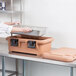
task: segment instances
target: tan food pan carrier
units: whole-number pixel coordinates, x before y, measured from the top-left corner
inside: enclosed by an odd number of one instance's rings
[[[29,55],[36,56],[48,59],[62,61],[67,62],[71,62],[75,60],[76,60],[76,49],[70,48],[61,48],[53,50],[51,48],[51,43],[53,40],[53,38],[51,37],[41,37],[37,36],[39,37],[35,36],[22,35],[18,35],[16,36],[11,36],[7,38],[9,47],[9,52],[16,53],[24,54]]]
[[[7,38],[9,47],[9,51],[11,52],[22,53],[30,55],[34,55],[38,56],[42,55],[43,52],[49,52],[51,49],[51,43],[53,40],[53,38],[51,37],[39,37],[31,36],[27,36],[23,35],[25,36],[21,35],[16,35],[18,36],[11,36]]]

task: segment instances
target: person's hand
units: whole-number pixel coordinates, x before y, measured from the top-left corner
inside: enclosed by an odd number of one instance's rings
[[[24,32],[31,32],[33,30],[31,28],[27,27],[25,28],[21,28],[21,31]]]
[[[13,33],[14,32],[25,32],[25,33],[33,31],[32,30],[32,29],[27,27],[27,28],[15,27],[13,27],[11,32]]]
[[[26,28],[24,27],[25,28],[19,27],[13,27],[11,32],[27,32],[25,33],[30,32],[33,30],[31,28],[27,27]],[[21,23],[17,22],[11,22],[13,23],[9,22],[5,22],[4,24],[11,25],[19,25]]]

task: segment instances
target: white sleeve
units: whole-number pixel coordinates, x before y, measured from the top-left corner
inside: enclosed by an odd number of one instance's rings
[[[5,24],[1,23],[0,26],[0,33],[4,32],[8,34],[10,34],[12,30],[13,26],[9,26]]]

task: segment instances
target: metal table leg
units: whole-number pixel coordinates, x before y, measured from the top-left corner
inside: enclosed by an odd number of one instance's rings
[[[6,57],[2,56],[2,76],[5,76],[5,58]]]
[[[70,67],[70,76],[73,76],[73,67]]]
[[[23,60],[23,76],[26,76],[26,62],[27,61]]]
[[[18,76],[18,59],[16,59],[16,76]]]

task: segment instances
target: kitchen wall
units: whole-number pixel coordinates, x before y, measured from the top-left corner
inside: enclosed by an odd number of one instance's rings
[[[46,27],[44,26],[48,27],[47,32],[47,34],[45,35],[53,37],[55,39],[53,43],[53,47],[55,48],[66,47],[71,47],[76,48],[76,44],[75,46],[76,40],[76,33],[75,35],[76,29],[75,30],[76,26],[76,9],[75,11],[76,5],[76,1],[74,0],[25,0],[25,10],[24,8],[25,12],[25,20],[24,18],[25,24],[26,24],[38,26],[42,26]]]
[[[54,38],[54,41],[52,43],[52,47],[54,48],[67,47],[76,48],[76,33],[75,35],[76,31],[76,9],[75,11],[76,7],[76,0],[24,0],[23,4],[25,5],[23,5],[24,11],[23,18],[23,22],[25,25],[38,26],[48,27],[47,29],[46,36],[50,36]],[[47,64],[40,63],[34,62],[29,61],[27,65],[28,70],[27,74],[28,72],[28,76],[69,76],[70,72],[68,71],[71,70],[67,67],[60,66]],[[12,64],[9,64],[9,61],[7,66],[9,67]],[[75,73],[74,74],[75,76]]]
[[[48,27],[46,34],[46,36],[50,36],[54,38],[54,41],[52,43],[52,47],[54,48],[67,47],[76,48],[76,33],[75,35],[76,31],[76,9],[75,11],[76,7],[76,0],[25,0],[25,18],[24,20],[26,25],[44,26],[45,28],[45,26]],[[31,74],[28,76],[69,76],[70,72],[69,73],[69,68],[67,68],[60,66],[53,65],[40,63],[30,62],[29,61],[30,65],[30,69],[29,67]]]

